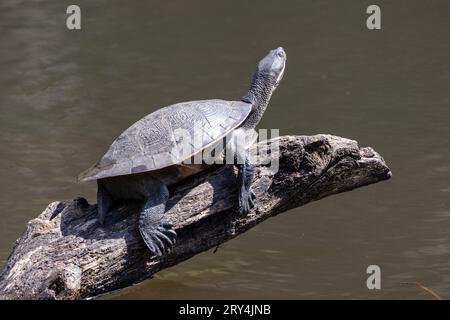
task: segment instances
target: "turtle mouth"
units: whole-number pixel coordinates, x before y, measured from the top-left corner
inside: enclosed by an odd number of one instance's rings
[[[280,73],[276,80],[275,85],[275,87],[277,87],[281,81],[284,75],[285,69],[285,65],[284,63],[283,68]]]

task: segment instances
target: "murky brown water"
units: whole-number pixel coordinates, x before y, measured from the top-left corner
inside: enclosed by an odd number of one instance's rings
[[[419,282],[450,299],[450,40],[450,1],[376,1],[382,10],[382,31],[368,31],[365,26],[367,1],[185,1],[75,1],[83,10],[82,31],[70,32],[65,27],[65,9],[72,1],[24,1],[2,0],[0,4],[0,259],[3,264],[26,222],[40,213],[49,202],[83,196],[95,202],[95,184],[76,184],[75,176],[97,160],[117,135],[135,121],[160,106],[187,100],[213,98],[238,99],[245,92],[257,61],[270,49],[280,45],[287,50],[288,63],[284,79],[273,98],[260,127],[281,129],[282,134],[330,133],[358,140],[361,145],[370,145],[382,154],[395,175],[392,180],[329,198],[271,219],[225,245],[216,253],[206,252],[159,274],[154,279],[112,295],[116,298],[430,298],[427,292],[401,282]],[[366,266],[378,264],[382,270],[382,291],[369,291],[366,287]]]

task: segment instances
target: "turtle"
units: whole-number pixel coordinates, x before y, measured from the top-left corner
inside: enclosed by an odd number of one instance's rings
[[[161,108],[137,121],[117,137],[97,163],[77,176],[79,181],[97,180],[97,199],[98,221],[103,226],[106,214],[111,211],[117,203],[129,200],[140,201],[142,205],[139,214],[138,229],[148,249],[156,256],[161,256],[172,251],[177,235],[172,225],[165,215],[166,205],[169,198],[169,187],[205,169],[210,165],[203,163],[185,163],[202,152],[223,142],[228,137],[237,138],[240,148],[225,146],[225,152],[219,153],[223,157],[228,152],[234,152],[232,165],[237,166],[238,198],[238,209],[240,214],[246,215],[255,205],[256,197],[251,187],[254,171],[254,166],[247,149],[254,141],[255,129],[263,115],[274,91],[283,77],[286,63],[286,54],[281,46],[270,51],[258,64],[248,91],[239,101],[229,101],[217,99],[182,102]],[[194,137],[197,141],[187,143],[191,148],[185,151],[186,143],[182,141],[188,136]]]

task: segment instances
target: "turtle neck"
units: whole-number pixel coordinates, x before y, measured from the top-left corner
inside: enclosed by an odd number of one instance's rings
[[[265,73],[255,73],[249,90],[246,95],[242,99],[242,101],[252,104],[252,111],[248,117],[241,126],[246,129],[255,129],[257,125],[261,119],[266,109],[273,92],[276,88],[275,84],[276,80],[272,75]]]

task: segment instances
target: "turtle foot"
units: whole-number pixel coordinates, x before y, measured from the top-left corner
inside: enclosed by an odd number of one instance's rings
[[[167,253],[170,253],[173,247],[176,242],[176,237],[177,235],[171,224],[165,216],[162,214],[151,213],[153,214],[142,214],[140,218],[139,225],[139,229],[142,237],[147,246],[151,252],[158,256],[162,256]]]
[[[244,215],[248,214],[253,207],[254,209],[256,196],[251,187],[247,191],[244,186],[242,187],[239,194],[239,214]]]

